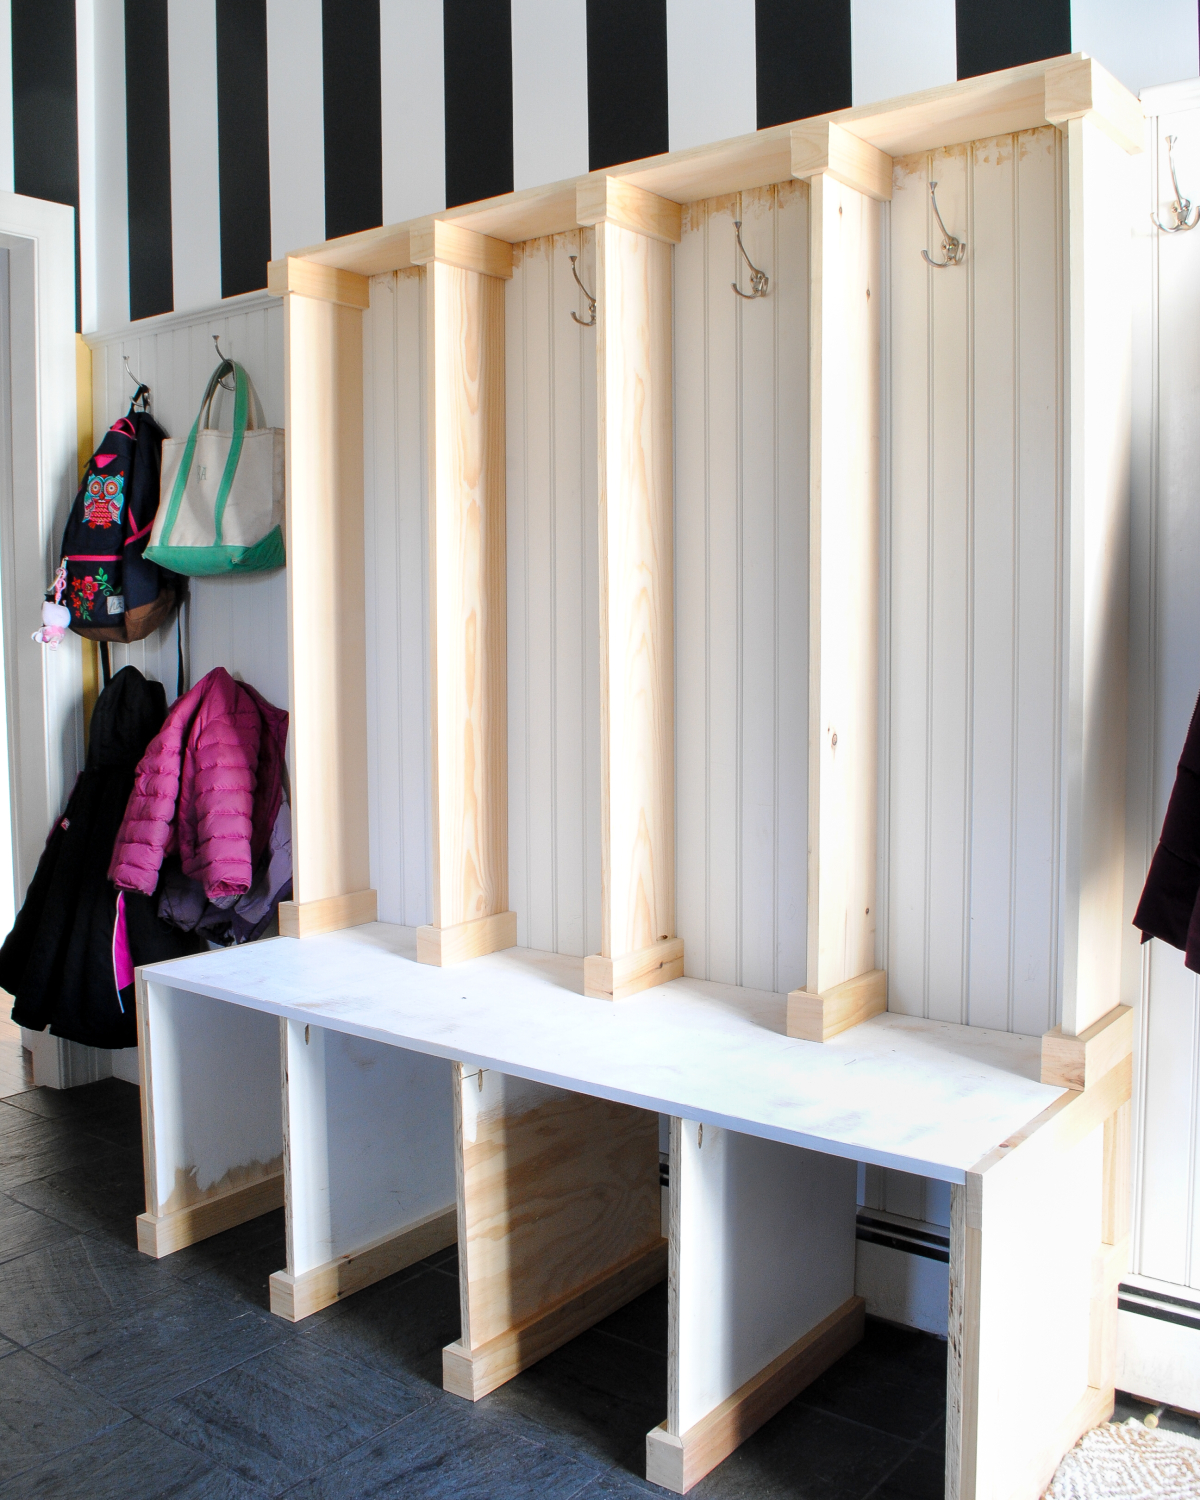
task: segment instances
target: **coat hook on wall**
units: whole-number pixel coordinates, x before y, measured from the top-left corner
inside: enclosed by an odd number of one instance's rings
[[[223,362],[227,362],[227,356],[220,350],[219,343],[219,335],[215,333],[212,336],[218,359]],[[223,378],[219,383],[223,389],[231,392],[235,390],[235,386],[227,385]]]
[[[944,268],[961,263],[965,255],[966,244],[947,230],[937,205],[936,196],[937,181],[931,181],[929,185],[933,211],[943,235],[943,261],[934,260],[924,248],[921,253],[929,265],[936,268]]]
[[[741,221],[739,217],[734,223],[737,246],[749,269],[751,290],[747,292],[742,291],[735,280],[731,285],[737,296],[750,300],[768,295],[769,281],[767,273],[755,267],[744,248],[741,236]]]
[[[1173,156],[1173,149],[1178,137],[1169,134],[1166,138],[1168,147],[1170,173],[1175,194],[1175,202],[1170,206],[1170,211],[1174,218],[1174,224],[1164,224],[1157,213],[1151,213],[1152,220],[1161,232],[1171,234],[1193,229],[1200,220],[1200,205],[1196,206],[1194,213],[1192,202],[1183,197],[1179,187]]]
[[[130,356],[127,354],[122,356],[126,372],[135,386],[135,393],[132,399],[131,406],[136,408],[140,400],[143,411],[149,411],[151,394],[150,389],[130,368]]]
[[[571,313],[572,318],[582,327],[595,327],[597,305],[596,298],[589,292],[580,279],[576,266],[577,256],[573,254],[569,256],[572,267],[572,273],[575,280],[588,302],[589,308],[589,320],[582,320],[573,309]]]

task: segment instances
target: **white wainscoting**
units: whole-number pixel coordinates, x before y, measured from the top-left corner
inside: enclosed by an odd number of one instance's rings
[[[1175,163],[1185,195],[1200,183],[1200,84],[1190,83],[1153,91],[1145,181],[1144,214],[1136,226],[1139,306],[1135,317],[1133,540],[1131,580],[1130,785],[1127,839],[1127,905],[1132,916],[1164,816],[1200,683],[1200,349],[1194,333],[1200,322],[1200,232],[1163,236],[1149,222],[1152,207],[1167,220],[1172,193],[1165,136],[1176,135]],[[1200,1290],[1200,985],[1180,953],[1158,940],[1141,947],[1131,927],[1126,952],[1127,988],[1140,998],[1135,1045],[1133,1234],[1132,1271],[1159,1282]],[[1131,1316],[1122,1318],[1122,1338],[1153,1320]],[[1191,1333],[1194,1360],[1200,1360],[1200,1334]],[[1170,1390],[1138,1392],[1171,1401]]]
[[[1057,130],[1049,127],[896,161],[891,213],[890,358],[890,508],[886,514],[884,726],[887,773],[882,855],[886,896],[881,946],[891,1010],[1037,1035],[1057,1023],[1058,961],[1056,952],[1060,778],[1060,635],[1063,495],[1062,384],[1061,145]],[[920,250],[941,255],[927,184],[933,178],[946,225],[968,243],[965,264],[943,271],[927,267]]]
[[[782,992],[803,985],[806,965],[808,713],[808,187],[791,183],[731,197],[690,205],[675,258],[675,515],[677,846],[677,924],[689,976]],[[748,271],[737,250],[733,225],[740,212],[747,255],[771,277],[768,297],[750,302],[735,295],[732,282],[748,285]]]
[[[425,308],[422,272],[414,269],[371,279],[371,306],[364,316],[365,507],[368,729],[368,762],[372,884],[378,892],[380,920],[417,926],[430,920],[432,846],[429,696],[429,626],[425,384],[423,360]]]
[[[152,390],[152,413],[170,437],[186,437],[217,359],[211,335],[219,334],[222,353],[242,364],[252,379],[269,426],[284,426],[282,302],[265,294],[251,294],[219,309],[185,315],[166,315],[87,339],[93,351],[93,434],[97,445],[112,422],[125,413],[134,389],[122,359]],[[239,675],[275,704],[285,708],[289,701],[286,573],[281,569],[275,573],[191,580],[184,615],[185,651],[191,685],[217,665]],[[110,648],[114,672],[129,663],[165,686],[169,702],[174,700],[177,675],[175,622],[135,644]],[[231,425],[230,397],[225,396],[216,413],[219,425]]]

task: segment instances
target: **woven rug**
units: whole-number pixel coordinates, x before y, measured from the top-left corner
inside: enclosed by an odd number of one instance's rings
[[[1086,1433],[1078,1445],[1064,1457],[1043,1500],[1200,1500],[1200,1442],[1185,1435],[1147,1428],[1135,1418],[1123,1424],[1104,1424]]]

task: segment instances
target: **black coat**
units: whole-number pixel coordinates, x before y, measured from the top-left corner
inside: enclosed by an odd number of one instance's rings
[[[1133,924],[1143,932],[1143,941],[1156,936],[1185,952],[1185,965],[1200,974],[1200,700],[1191,719],[1159,841],[1153,857]]]
[[[117,994],[113,961],[116,891],[107,879],[108,864],[142,754],[165,720],[166,698],[162,685],[147,680],[131,665],[114,676],[97,701],[92,718],[86,766],[76,782],[63,816],[55,822],[14,927],[0,950],[0,986],[14,996],[12,1020],[33,1031],[49,1028],[55,1035],[100,1048],[136,1046],[136,1019],[128,997]],[[195,939],[158,923],[151,898],[127,896],[127,929],[135,964],[198,951]]]

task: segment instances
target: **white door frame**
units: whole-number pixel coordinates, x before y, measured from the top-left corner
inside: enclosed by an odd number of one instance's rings
[[[7,385],[11,418],[11,472],[0,485],[0,608],[2,612],[15,895],[18,910],[48,833],[82,764],[83,738],[81,654],[79,639],[72,634],[53,652],[30,639],[40,624],[41,596],[54,574],[63,527],[77,486],[74,210],[66,206],[0,191],[0,247],[9,255],[9,368],[0,373],[0,390]]]

